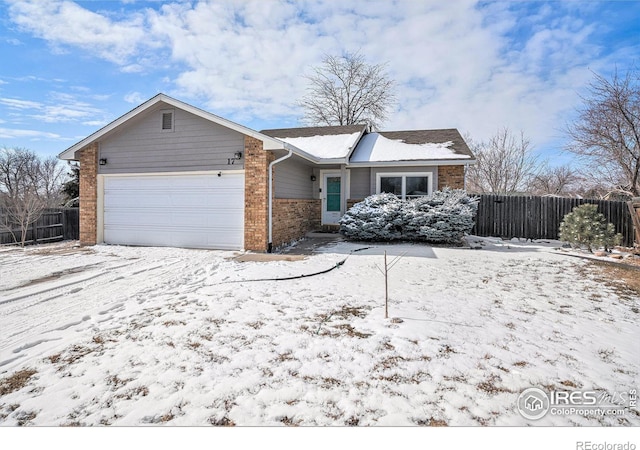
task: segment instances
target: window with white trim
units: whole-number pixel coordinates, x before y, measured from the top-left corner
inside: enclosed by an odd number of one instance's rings
[[[174,122],[175,124],[174,115],[174,110],[161,110],[161,132],[170,132],[174,131]]]
[[[432,173],[379,173],[377,176],[377,193],[391,193],[397,196],[403,200],[429,195],[432,191]]]

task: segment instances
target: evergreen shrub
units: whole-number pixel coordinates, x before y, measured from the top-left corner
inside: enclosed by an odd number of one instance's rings
[[[388,241],[396,240],[423,241],[433,243],[459,244],[464,236],[470,232],[474,225],[474,218],[479,200],[475,197],[469,197],[465,191],[446,188],[441,191],[436,191],[432,195],[403,201],[394,195],[386,193],[373,195],[356,204],[345,213],[341,220],[340,232],[350,239]]]
[[[565,215],[563,221],[560,226],[559,236],[560,240],[567,242],[574,248],[586,247],[590,252],[595,248],[603,247],[607,250],[621,242],[622,238],[621,234],[616,234],[615,229],[613,224],[607,222],[603,214],[597,212],[597,205],[593,204],[584,204],[573,208],[572,212]]]

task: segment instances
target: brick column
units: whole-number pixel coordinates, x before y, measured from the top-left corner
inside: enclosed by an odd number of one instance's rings
[[[464,189],[464,165],[456,165],[454,166],[438,166],[438,190],[442,190],[443,188],[448,186],[453,189]]]
[[[80,245],[95,245],[97,238],[97,181],[98,159],[98,144],[94,143],[86,147],[79,151],[80,171],[80,197],[79,201],[80,207]]]
[[[263,151],[263,142],[245,135],[244,145],[245,161],[244,159],[245,179],[244,245],[245,250],[266,252],[268,244],[268,165],[274,158],[271,152]]]

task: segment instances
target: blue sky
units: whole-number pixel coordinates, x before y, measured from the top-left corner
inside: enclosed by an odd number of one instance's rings
[[[594,72],[607,76],[616,68],[621,72],[640,62],[640,1],[429,1],[215,1],[8,1],[0,3],[0,147],[26,147],[44,155],[57,154],[159,92],[167,94],[255,129],[299,126],[302,113],[295,102],[305,93],[305,76],[327,54],[359,51],[372,63],[387,63],[388,74],[395,80],[398,102],[383,129],[457,128],[478,141],[489,138],[498,128],[507,126],[528,136],[538,152],[555,163],[571,161],[570,155],[562,152],[564,124],[570,121]]]

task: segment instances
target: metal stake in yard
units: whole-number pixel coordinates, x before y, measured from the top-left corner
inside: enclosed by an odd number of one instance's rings
[[[395,258],[389,263],[387,263],[387,253],[385,250],[384,255],[384,271],[376,264],[376,266],[379,270],[384,276],[385,280],[385,319],[388,319],[388,273],[391,268],[404,256],[405,256],[407,252],[405,252]]]
[[[385,271],[384,276],[385,274],[385,319],[388,319],[388,272],[387,257],[387,253],[385,250],[384,255]]]

